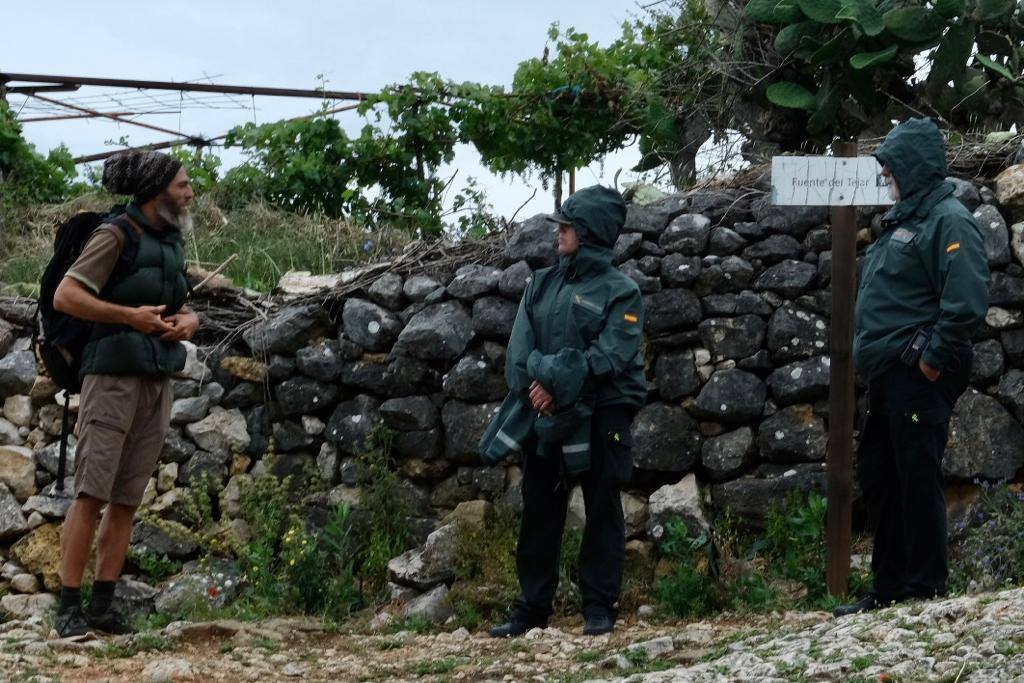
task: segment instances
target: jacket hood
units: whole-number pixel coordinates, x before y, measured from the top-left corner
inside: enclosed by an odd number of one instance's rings
[[[943,183],[948,173],[943,136],[934,122],[927,118],[912,118],[898,125],[890,132],[874,154],[879,163],[890,168],[900,190],[901,201],[922,197]]]
[[[559,212],[564,218],[572,221],[582,244],[591,244],[595,246],[609,248],[613,247],[624,225],[626,214],[626,205],[620,193],[610,188],[597,185],[578,190],[562,204]]]

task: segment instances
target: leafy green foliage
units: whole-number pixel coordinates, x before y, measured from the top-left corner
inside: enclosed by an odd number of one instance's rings
[[[3,182],[0,186],[0,204],[22,204],[32,202],[59,202],[69,195],[76,173],[70,152],[62,146],[52,150],[45,157],[36,151],[33,145],[26,142],[21,134],[21,127],[7,103],[0,99],[0,178]]]
[[[813,602],[823,598],[828,594],[825,582],[825,542],[824,535],[827,506],[825,498],[812,492],[805,498],[797,493],[791,493],[781,511],[773,507],[769,515],[766,530],[767,547],[766,552],[774,572],[781,578],[798,581],[807,587],[809,600]]]
[[[656,591],[661,607],[677,617],[703,616],[714,610],[719,605],[718,590],[712,573],[712,546],[707,536],[691,537],[686,526],[682,521],[677,520],[669,523],[666,529],[666,539],[662,547],[662,553],[671,566],[670,573],[656,581]]]

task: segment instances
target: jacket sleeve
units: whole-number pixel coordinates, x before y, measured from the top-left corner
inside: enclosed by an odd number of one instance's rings
[[[610,379],[624,372],[632,363],[640,350],[644,324],[642,299],[639,289],[634,286],[613,299],[609,304],[607,318],[596,340],[586,349],[585,353],[591,376],[598,381]]]
[[[511,393],[519,393],[528,390],[533,381],[527,370],[527,365],[530,354],[536,347],[536,340],[531,318],[531,311],[535,277],[528,285],[522,297],[514,323],[506,354],[505,376],[507,385]]]
[[[940,292],[940,314],[933,328],[929,343],[921,358],[927,365],[941,370],[947,367],[958,349],[968,345],[976,329],[987,313],[989,296],[988,291],[989,268],[982,234],[973,219],[955,215],[946,215],[941,217],[925,262],[933,281],[938,284]]]

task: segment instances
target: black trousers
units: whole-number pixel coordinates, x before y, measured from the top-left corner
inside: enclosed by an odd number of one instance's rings
[[[616,618],[615,604],[621,590],[625,545],[625,529],[620,492],[629,479],[632,469],[630,426],[635,413],[633,407],[613,407],[596,409],[592,418],[591,439],[591,468],[579,477],[585,504],[586,520],[580,553],[580,585],[583,612],[586,616],[605,614]],[[517,549],[517,570],[521,592],[515,603],[515,616],[531,624],[545,624],[553,611],[552,604],[557,589],[560,552],[569,494],[575,482],[566,480],[559,457],[539,457],[534,448],[527,448],[525,455],[522,487],[524,507]]]
[[[948,426],[954,404],[967,385],[970,371],[970,351],[966,353],[934,383],[925,378],[918,368],[897,363],[869,383],[868,408],[857,454],[857,475],[866,503],[869,521],[874,527],[874,545],[871,565],[874,576],[874,594],[882,602],[917,597],[928,598],[945,593],[947,578],[947,520],[942,475],[942,460],[948,437]]]

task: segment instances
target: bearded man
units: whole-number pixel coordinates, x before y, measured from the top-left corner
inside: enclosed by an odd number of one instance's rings
[[[189,176],[179,161],[163,153],[131,151],[112,156],[104,163],[103,186],[114,194],[133,196],[124,214],[96,229],[54,293],[54,309],[94,323],[92,335],[82,355],[82,382],[73,501],[63,527],[60,573],[62,588],[54,629],[64,638],[95,630],[118,634],[133,630],[113,605],[114,592],[127,554],[136,510],[159,458],[169,425],[173,392],[169,376],[183,369],[187,355],[182,341],[191,339],[199,328],[199,316],[184,306],[188,290],[182,234],[192,228],[188,207],[194,196]],[[79,591],[98,520],[99,526],[95,580],[89,605],[83,608]],[[117,266],[121,277],[110,278]]]

